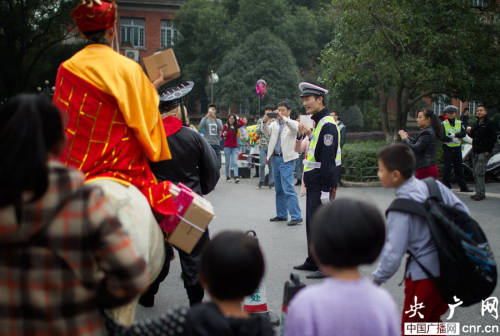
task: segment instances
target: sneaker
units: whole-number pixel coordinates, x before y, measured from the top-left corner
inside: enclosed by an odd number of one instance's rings
[[[270,184],[269,187],[269,189],[273,189],[274,188],[274,184]]]
[[[270,218],[271,223],[272,222],[283,221],[287,221],[287,218],[280,217],[276,216],[277,217]]]
[[[261,189],[263,184],[262,182],[259,182],[257,186],[257,189]]]
[[[235,181],[236,184],[240,182],[240,180],[238,176],[237,178],[236,176]]]
[[[306,271],[317,271],[318,269],[319,268],[315,265],[307,262],[307,261],[300,265],[298,265],[293,267],[293,269],[297,270]]]
[[[484,194],[483,196],[475,194],[470,196],[470,197],[472,197],[470,198],[476,201],[480,201],[485,199],[485,198]]]
[[[303,219],[301,218],[299,219],[294,219],[290,220],[287,224],[289,226],[294,226],[302,223],[303,221]]]
[[[231,178],[229,177],[227,177],[226,180],[226,182],[230,183],[231,182]]]

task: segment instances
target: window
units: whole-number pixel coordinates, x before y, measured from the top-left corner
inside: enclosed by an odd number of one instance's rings
[[[141,48],[145,47],[145,20],[138,18],[120,18],[120,45],[129,45],[135,48]]]
[[[477,101],[470,101],[468,105],[469,111],[469,112],[471,115],[475,115],[476,114],[476,110],[479,104]]]
[[[160,44],[160,48],[167,48],[172,47],[177,39],[178,35],[177,31],[173,26],[172,22],[169,20],[161,20],[161,29]]]
[[[484,9],[488,7],[488,4],[486,0],[472,0],[472,7],[475,8]]]
[[[443,114],[443,110],[446,105],[448,105],[449,100],[447,96],[445,95],[435,95],[432,100],[433,102],[433,110],[436,115],[441,115]]]

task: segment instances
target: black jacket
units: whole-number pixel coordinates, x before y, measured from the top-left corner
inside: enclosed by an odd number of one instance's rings
[[[192,307],[189,311],[186,321],[186,331],[185,335],[190,336],[211,336],[215,335],[220,336],[270,336],[274,335],[272,327],[267,317],[263,315],[259,314],[250,315],[250,318],[228,318],[223,315],[214,303],[202,303]]]
[[[307,172],[304,172],[304,181],[307,190],[318,191],[331,191],[338,183],[340,167],[336,167],[335,160],[337,154],[338,140],[338,132],[336,124],[326,123],[322,128],[315,149],[315,159],[317,162],[321,162],[321,168],[317,169],[313,169]],[[317,125],[322,117],[329,115],[328,107],[327,109],[326,107],[321,111],[311,117]],[[329,135],[333,136],[333,142],[329,145],[325,145],[324,136]]]
[[[436,164],[436,153],[438,144],[438,140],[433,130],[432,126],[429,126],[424,129],[414,138],[407,138],[403,140],[413,151],[415,155],[416,159],[416,169],[418,169],[431,166]]]
[[[496,129],[495,124],[486,117],[482,123],[478,120],[474,126],[472,127],[470,135],[473,140],[472,146],[474,153],[482,153],[487,152],[491,154],[494,146],[496,142]]]
[[[192,129],[183,126],[179,131],[167,137],[168,144],[172,155],[172,159],[158,162],[150,162],[151,169],[159,181],[169,180],[175,183],[181,182],[197,193],[203,195],[207,194],[214,189],[220,176],[220,172],[217,166],[217,160],[216,155],[213,149],[202,136]]]

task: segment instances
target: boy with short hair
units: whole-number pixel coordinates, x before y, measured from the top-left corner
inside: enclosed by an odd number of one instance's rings
[[[378,267],[372,274],[375,282],[379,284],[384,283],[396,273],[407,250],[412,249],[418,259],[431,273],[434,277],[439,278],[440,270],[437,248],[433,240],[428,226],[424,218],[406,213],[395,211],[390,211],[387,217],[388,232]],[[403,144],[397,144],[382,148],[378,155],[378,176],[384,188],[396,188],[396,198],[403,198],[423,202],[429,197],[429,192],[425,183],[415,178],[415,157],[410,148]],[[404,335],[404,322],[440,322],[440,316],[448,310],[448,306],[442,299],[437,287],[414,260],[410,258],[405,271],[405,297],[403,309],[401,326]],[[438,181],[436,181],[444,203],[465,212],[469,213],[468,209],[451,191]],[[415,306],[419,302],[424,306],[414,314],[411,306]]]
[[[376,207],[365,202],[352,199],[338,199],[320,208],[314,215],[311,231],[311,248],[315,262],[327,278],[322,283],[308,286],[300,291],[292,301],[288,311],[287,323],[285,327],[285,336],[361,336],[365,335],[392,336],[399,335],[397,306],[387,291],[377,286],[359,273],[359,265],[373,263],[377,258],[384,244],[385,232],[384,218]]]

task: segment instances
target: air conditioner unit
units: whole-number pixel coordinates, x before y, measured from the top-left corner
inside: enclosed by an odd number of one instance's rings
[[[137,62],[139,62],[139,50],[138,50],[129,49],[125,50],[125,56],[130,58],[136,61]]]

